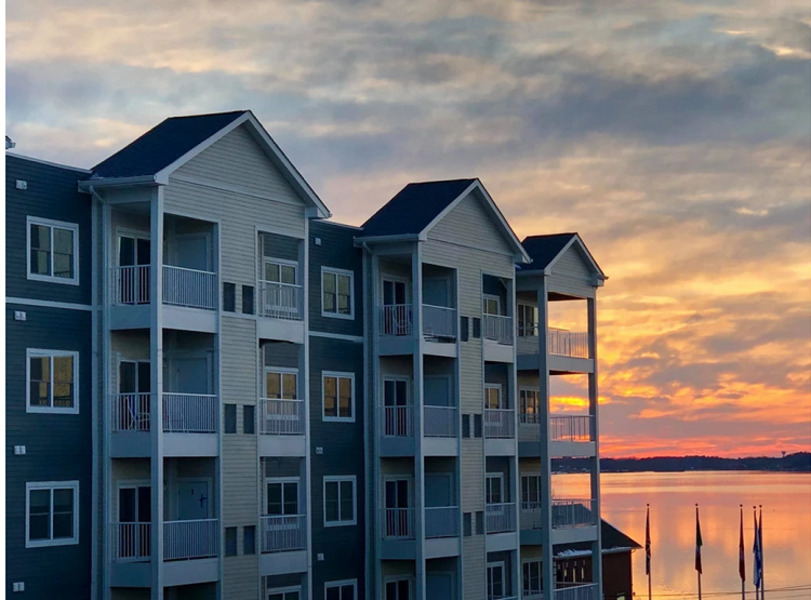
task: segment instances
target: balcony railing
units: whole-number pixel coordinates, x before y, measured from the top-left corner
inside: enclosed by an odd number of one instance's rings
[[[423,411],[423,429],[425,437],[440,437],[453,438],[457,437],[458,427],[458,408],[451,406],[441,406],[425,405]]]
[[[425,507],[425,534],[426,538],[454,537],[459,535],[459,508],[455,506],[450,507]]]
[[[295,399],[275,399],[259,398],[260,421],[259,428],[261,434],[268,435],[303,435],[305,431],[305,406],[303,400]]]
[[[385,538],[409,539],[414,539],[414,508],[385,508],[383,514],[384,518],[383,529],[383,534]]]
[[[520,523],[521,530],[538,530],[542,528],[541,509],[541,503],[536,501],[534,502],[521,502]]]
[[[482,322],[483,328],[483,336],[485,339],[495,341],[500,344],[509,345],[513,344],[514,335],[513,332],[513,320],[511,316],[484,314]]]
[[[303,550],[306,546],[306,515],[267,515],[261,517],[261,543],[262,552],[270,553]]]
[[[514,409],[485,409],[484,414],[484,436],[487,438],[513,438],[515,435],[515,413]]]
[[[515,503],[498,503],[496,504],[487,504],[485,513],[486,519],[486,533],[491,534],[497,533],[512,532],[516,531],[516,507]]]
[[[110,267],[110,302],[114,305],[132,305],[149,303],[149,279],[150,265],[139,265],[135,266]]]
[[[262,317],[287,320],[303,320],[303,289],[301,285],[259,280],[258,285],[259,295],[258,314]]]
[[[547,348],[549,354],[574,358],[589,358],[588,339],[588,332],[572,332],[567,330],[549,327],[548,331]],[[535,330],[531,335],[524,335],[519,338],[519,354],[539,354],[539,341]]]
[[[598,584],[577,582],[578,583],[557,582],[556,587],[553,594],[554,600],[597,600]]]
[[[385,436],[392,437],[413,437],[413,406],[409,403],[408,405],[386,406],[383,407],[383,431]]]
[[[119,522],[112,524],[111,528],[113,539],[112,544],[113,560],[118,561],[138,561],[149,560],[151,553],[151,522]]]
[[[423,311],[422,316],[423,334],[430,337],[456,339],[456,311],[454,308],[429,305],[423,303],[422,307]]]
[[[553,499],[551,503],[552,513],[552,529],[558,529],[575,528],[579,527],[596,526],[597,522],[596,517],[596,513],[594,509],[595,501],[591,499]]]
[[[592,434],[592,417],[588,415],[572,415],[570,416],[554,416],[550,418],[550,438],[552,441],[573,442],[589,442],[594,441]]]
[[[182,560],[217,557],[219,523],[217,519],[205,519],[203,520],[185,520],[164,522],[164,560]]]
[[[211,272],[175,266],[163,265],[163,303],[171,305],[214,310],[218,305],[218,289],[216,273]]]
[[[216,433],[217,427],[218,404],[216,395],[202,394],[163,393],[163,431],[169,433]]]
[[[402,336],[412,334],[412,323],[413,317],[411,304],[396,304],[394,305],[385,305],[380,307],[380,331],[381,335],[390,336]]]
[[[111,416],[112,422],[112,431],[117,432],[148,432],[150,428],[150,393],[125,393],[113,395]]]

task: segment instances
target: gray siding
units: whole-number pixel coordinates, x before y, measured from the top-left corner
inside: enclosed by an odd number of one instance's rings
[[[496,222],[490,216],[483,205],[483,201],[478,196],[478,192],[474,192],[460,202],[428,232],[428,239],[441,240],[473,248],[485,248],[511,255],[513,254],[507,242],[496,227]]]
[[[555,291],[566,292],[581,296],[588,296],[593,294],[595,283],[595,277],[590,266],[582,255],[580,249],[573,245],[557,260],[552,269],[552,274],[549,279],[549,288]]]

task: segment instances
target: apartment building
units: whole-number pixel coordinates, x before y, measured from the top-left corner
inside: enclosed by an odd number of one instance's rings
[[[600,554],[595,292],[605,278],[577,233],[518,240],[484,186],[477,178],[409,184],[359,228],[333,223],[330,212],[249,110],[167,119],[87,172],[7,154],[7,359],[8,475],[7,592],[45,598],[70,590],[75,598],[406,600],[541,598],[545,586],[562,600],[600,598],[600,560],[594,561],[593,582],[576,578],[556,585],[554,545],[587,543],[594,557]],[[553,498],[552,456],[591,457],[591,494],[586,500]],[[574,417],[550,413],[550,377],[576,373],[588,377],[588,413]],[[589,328],[582,335],[553,328],[548,303],[562,301],[584,304]],[[65,578],[41,577],[58,563]]]

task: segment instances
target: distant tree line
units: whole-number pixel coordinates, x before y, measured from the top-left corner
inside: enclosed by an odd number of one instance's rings
[[[797,472],[811,472],[811,452],[799,452],[779,458],[765,457],[724,458],[709,456],[661,456],[642,458],[600,458],[600,468],[602,472],[634,472],[649,471],[662,472],[726,470],[782,471]],[[578,458],[552,459],[552,470],[559,472],[578,472],[588,470],[588,459]]]

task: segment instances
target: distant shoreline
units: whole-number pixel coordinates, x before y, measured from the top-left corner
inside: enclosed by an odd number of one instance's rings
[[[684,456],[680,457],[666,456],[639,458],[600,458],[600,472],[679,472],[702,471],[762,471],[785,472],[811,472],[811,452],[800,452],[778,458],[762,457],[726,458],[706,456]],[[580,458],[552,459],[553,472],[564,473],[580,472],[588,468],[587,459]]]

